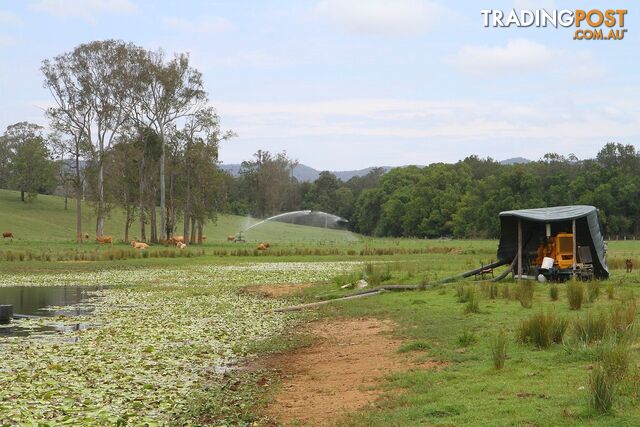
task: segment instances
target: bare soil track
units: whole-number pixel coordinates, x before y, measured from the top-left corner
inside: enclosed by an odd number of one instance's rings
[[[411,369],[438,369],[446,365],[435,361],[417,362],[414,355],[399,354],[397,350],[402,341],[390,335],[393,325],[390,321],[369,318],[327,319],[309,324],[306,332],[318,337],[312,345],[292,352],[274,355],[263,362],[265,367],[277,370],[282,380],[282,387],[276,394],[272,403],[265,408],[265,415],[279,425],[309,425],[318,426],[333,425],[348,413],[374,403],[384,392],[378,387],[382,379],[390,374]]]

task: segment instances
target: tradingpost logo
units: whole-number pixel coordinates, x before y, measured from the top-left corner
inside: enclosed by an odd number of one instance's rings
[[[626,9],[612,9],[602,10],[596,9],[588,10],[571,10],[567,9],[555,10],[539,9],[535,10],[523,9],[518,10],[514,9],[506,13],[497,9],[482,9],[481,13],[484,27],[504,28],[517,27],[526,28],[530,27],[547,28],[575,28],[573,40],[623,40],[626,32],[628,31],[625,27],[625,18],[628,12]]]

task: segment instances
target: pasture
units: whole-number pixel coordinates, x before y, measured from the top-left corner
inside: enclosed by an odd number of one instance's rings
[[[277,406],[286,390],[295,390],[295,374],[288,378],[282,359],[292,363],[330,341],[315,334],[312,325],[368,319],[384,321],[388,327],[378,335],[392,343],[383,357],[393,361],[395,368],[387,374],[363,373],[374,382],[354,387],[369,396],[349,411],[335,410],[329,419],[309,419],[305,422],[354,425],[477,424],[556,424],[635,425],[640,421],[635,301],[640,274],[625,272],[624,260],[629,257],[640,267],[640,242],[609,242],[610,280],[599,284],[598,292],[585,286],[581,309],[570,310],[566,283],[558,286],[558,299],[551,299],[551,284],[534,284],[528,291],[508,279],[494,287],[469,280],[410,292],[395,292],[327,304],[317,309],[299,312],[275,311],[289,305],[333,299],[358,291],[349,285],[363,279],[372,287],[381,284],[428,284],[495,259],[496,241],[471,241],[368,238],[344,232],[268,222],[247,234],[247,243],[230,243],[225,240],[254,221],[243,217],[223,216],[206,227],[207,242],[181,252],[156,244],[143,256],[121,241],[123,219],[118,211],[112,212],[105,230],[115,238],[114,245],[74,244],[74,212],[64,210],[61,198],[40,195],[32,204],[21,204],[13,192],[0,190],[0,228],[13,231],[15,238],[0,240],[0,287],[77,285],[95,289],[81,304],[90,314],[14,320],[12,325],[29,334],[0,333],[0,425],[27,423],[119,425],[230,425],[279,423]],[[540,347],[534,338],[522,338],[522,322],[539,314],[550,315],[567,323],[561,339]],[[591,403],[596,372],[616,366],[611,409],[602,412]],[[503,368],[495,369],[493,355],[500,334],[507,339]],[[603,332],[585,339],[584,325],[602,317]],[[623,332],[613,318],[624,309],[634,317]],[[41,327],[52,322],[63,326],[54,333],[39,332]],[[257,251],[254,245],[262,240],[272,243],[268,251]],[[90,207],[86,206],[86,230],[93,228]],[[375,368],[353,360],[352,369]],[[325,401],[342,401],[339,395]]]

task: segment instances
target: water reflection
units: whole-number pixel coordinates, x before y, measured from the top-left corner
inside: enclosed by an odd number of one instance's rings
[[[96,298],[97,291],[103,287],[68,286],[38,287],[20,286],[0,287],[0,304],[13,304],[14,321],[9,324],[0,325],[0,336],[24,336],[45,337],[53,335],[60,335],[66,332],[80,331],[91,327],[86,323],[62,323],[48,322],[35,326],[31,323],[25,324],[18,319],[36,317],[55,317],[62,316],[69,317],[90,315],[93,310],[91,300]]]

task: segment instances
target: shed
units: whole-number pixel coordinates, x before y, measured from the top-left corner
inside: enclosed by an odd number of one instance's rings
[[[518,257],[517,275],[521,277],[523,270],[523,257],[535,252],[539,246],[548,236],[563,232],[574,233],[574,261],[577,247],[589,248],[593,265],[594,276],[599,279],[606,279],[609,275],[606,259],[606,250],[598,219],[597,210],[594,206],[574,205],[532,209],[504,211],[499,214],[501,226],[500,242],[497,255],[498,259],[511,262]],[[520,246],[522,251],[517,251]]]

